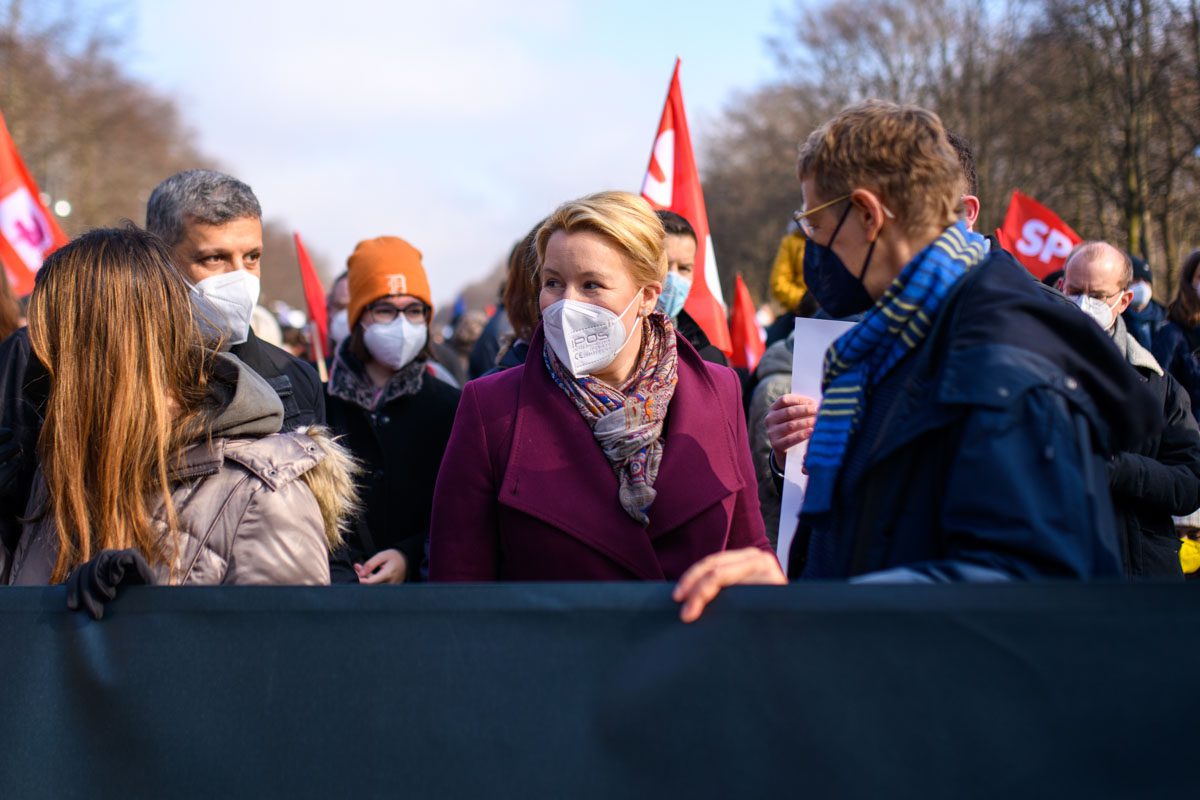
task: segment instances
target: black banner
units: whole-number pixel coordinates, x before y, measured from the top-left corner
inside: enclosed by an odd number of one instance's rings
[[[66,610],[62,588],[0,590],[0,797],[653,797],[657,798],[1162,796],[1167,792],[1196,793],[1200,594],[1194,586],[1094,585],[892,587],[823,585],[739,589],[723,595],[701,622],[683,626],[663,584],[296,588],[132,588],[98,622]]]

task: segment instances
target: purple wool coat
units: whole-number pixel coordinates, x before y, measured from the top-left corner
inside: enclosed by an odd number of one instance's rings
[[[499,581],[676,580],[700,558],[727,549],[758,547],[768,551],[737,377],[733,370],[704,362],[686,340],[678,336],[678,382],[664,425],[664,451],[646,529],[619,506],[617,477],[578,410],[548,374],[542,358],[543,338],[538,328],[525,365],[466,383],[435,488],[430,537],[430,581]]]

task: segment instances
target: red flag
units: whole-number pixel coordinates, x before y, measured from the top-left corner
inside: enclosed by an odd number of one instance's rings
[[[757,322],[756,311],[748,290],[740,273],[736,276],[735,287],[735,297],[730,324],[730,329],[733,351],[730,357],[731,366],[740,367],[752,372],[765,351],[765,342]]]
[[[328,340],[328,325],[326,301],[324,289],[318,277],[308,254],[302,243],[299,233],[294,233],[294,238],[306,303],[310,320],[315,324],[319,342],[320,350],[323,351]]]
[[[1029,272],[1039,279],[1062,268],[1067,256],[1082,239],[1052,211],[1019,191],[1014,190],[1002,228],[997,230],[996,234],[1001,246],[1025,266]]]
[[[9,281],[16,295],[21,296],[32,291],[35,273],[49,253],[69,241],[40,200],[40,192],[20,157],[3,119],[0,114],[0,260],[7,271]]]
[[[684,308],[706,334],[711,342],[728,356],[733,352],[707,218],[700,179],[696,166],[679,81],[680,63],[677,59],[641,194],[656,209],[670,210],[686,218],[695,230],[698,244],[692,286]]]

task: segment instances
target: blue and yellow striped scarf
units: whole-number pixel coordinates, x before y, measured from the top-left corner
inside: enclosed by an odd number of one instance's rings
[[[821,514],[830,511],[835,483],[849,443],[864,414],[868,390],[882,380],[903,357],[920,346],[932,327],[932,322],[944,298],[963,275],[986,257],[988,246],[985,237],[969,231],[962,221],[948,228],[910,262],[858,325],[841,336],[831,345],[825,356],[823,385],[824,395],[805,462],[809,478],[802,513]]]

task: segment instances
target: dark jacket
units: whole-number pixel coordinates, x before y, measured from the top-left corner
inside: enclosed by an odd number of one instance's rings
[[[0,343],[0,427],[10,429],[20,450],[13,479],[5,483],[0,492],[0,543],[11,552],[15,551],[22,534],[21,519],[25,512],[37,467],[36,448],[49,391],[49,377],[44,367],[32,353],[27,328],[20,328]]]
[[[473,346],[468,359],[468,379],[475,379],[490,372],[498,365],[501,349],[501,338],[513,332],[504,306],[500,304],[486,324],[480,336]]]
[[[1200,328],[1185,328],[1172,320],[1166,320],[1156,330],[1153,338],[1151,350],[1155,358],[1165,371],[1175,378],[1188,395],[1194,416],[1200,409],[1200,358],[1197,354],[1200,349]]]
[[[737,378],[731,370],[704,362],[683,338],[678,336],[678,382],[665,419],[663,452],[647,529],[631,518],[618,503],[618,479],[582,415],[549,374],[541,357],[544,342],[540,325],[532,340],[526,364],[466,384],[435,494],[430,546],[430,580],[469,581],[676,580],[699,559],[721,550],[748,547],[771,548],[764,535]]]
[[[1130,306],[1122,314],[1127,330],[1145,350],[1152,350],[1154,333],[1167,318],[1165,308],[1152,299],[1146,307],[1139,311]]]
[[[728,361],[723,352],[711,343],[707,336],[698,323],[685,311],[681,311],[674,323],[677,330],[692,346],[704,361],[722,366],[729,366]]]
[[[329,427],[365,468],[360,478],[361,517],[346,535],[346,548],[334,557],[332,582],[358,582],[352,566],[385,549],[398,549],[408,561],[407,581],[419,581],[424,558],[435,483],[457,409],[460,391],[426,372],[421,378],[419,390],[414,394],[397,396],[372,409],[369,401],[346,391],[337,370],[349,370],[364,381],[361,365],[342,346],[330,380],[327,410]]]
[[[500,356],[496,365],[484,373],[484,376],[491,375],[514,367],[518,367],[524,364],[529,354],[529,342],[522,339],[516,339],[508,345]]]
[[[1156,408],[1161,410],[1164,426],[1160,434],[1149,437],[1115,456],[1110,465],[1109,475],[1118,532],[1127,576],[1136,578],[1183,580],[1183,575],[1179,558],[1180,540],[1175,532],[1173,517],[1189,514],[1200,507],[1200,433],[1186,394],[1175,379],[1165,374],[1155,360],[1118,321],[1116,337],[1125,337],[1126,360],[1137,370],[1156,399]]]
[[[316,371],[312,365],[275,346],[260,340],[251,329],[247,341],[231,347],[229,351],[266,380],[279,396],[284,406],[283,432],[325,423],[325,406],[324,391]]]
[[[1161,425],[1161,408],[1103,330],[1054,292],[1038,285],[1010,255],[1000,250],[965,275],[945,299],[928,337],[897,368],[898,386],[876,386],[850,446],[863,464],[852,481],[839,474],[831,512],[816,518],[802,517],[788,568],[793,577],[842,578],[873,573],[871,579],[908,581],[1003,580],[1049,577],[1098,578],[1122,574],[1104,455],[1127,449],[1155,434]],[[808,559],[823,548],[834,554],[822,572],[804,571]],[[890,408],[873,403],[877,396],[891,394]]]

